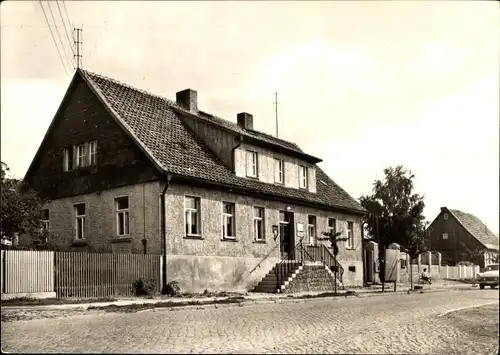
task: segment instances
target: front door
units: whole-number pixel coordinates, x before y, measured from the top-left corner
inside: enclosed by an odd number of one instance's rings
[[[293,212],[280,212],[279,230],[280,236],[280,250],[282,259],[293,259],[294,245],[293,220]]]

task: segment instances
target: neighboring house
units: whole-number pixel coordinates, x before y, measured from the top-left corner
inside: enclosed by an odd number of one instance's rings
[[[341,231],[349,239],[340,246],[339,260],[345,270],[344,284],[363,284],[361,221],[365,210],[316,165],[320,159],[304,152],[295,144],[254,130],[252,114],[244,113],[237,114],[237,124],[198,110],[197,92],[190,89],[177,92],[175,102],[78,68],[60,106],[25,177],[26,183],[51,201],[46,207],[44,225],[59,238],[51,241],[66,251],[162,254],[164,239],[166,243],[168,280],[177,280],[183,289],[198,290],[247,288],[259,281],[281,259],[292,253],[301,236],[305,243],[316,244],[321,233],[333,229]],[[279,227],[280,236],[276,239],[272,232]]]
[[[487,228],[487,227],[480,219],[473,215],[458,210],[442,207],[440,213],[428,227],[427,236],[428,242],[431,249],[441,252],[443,265],[454,265],[461,261],[469,261],[483,267],[494,262],[495,256],[498,257],[499,251],[499,240],[497,236]]]

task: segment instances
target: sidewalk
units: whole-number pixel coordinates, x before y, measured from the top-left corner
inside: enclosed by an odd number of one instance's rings
[[[396,293],[393,290],[393,285],[387,284],[383,293],[381,285],[373,286],[369,288],[340,290],[337,292],[340,296],[332,296],[333,290],[329,291],[313,292],[305,292],[290,294],[249,293],[244,295],[223,297],[195,297],[191,298],[183,297],[169,297],[161,296],[149,299],[136,297],[134,298],[124,298],[108,302],[96,302],[50,305],[2,306],[2,310],[51,310],[88,309],[108,307],[112,306],[119,307],[123,307],[137,305],[157,305],[161,307],[178,307],[212,305],[216,306],[238,306],[244,303],[263,303],[302,302],[313,299],[332,298],[338,299],[356,296],[361,297],[387,296],[408,293],[409,285],[398,285]],[[475,289],[469,284],[450,283],[446,284],[440,283],[441,284],[423,285],[423,289],[414,292],[441,292],[449,290],[460,290]]]

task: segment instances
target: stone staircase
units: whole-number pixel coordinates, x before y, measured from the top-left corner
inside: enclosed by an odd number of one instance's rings
[[[281,281],[278,285],[278,275],[276,271],[279,266],[278,262],[271,270],[259,283],[254,289],[253,292],[272,293],[279,293],[280,291],[281,284],[285,283]],[[293,262],[293,261],[289,263],[290,268],[289,272],[284,275],[285,282],[289,280],[289,279],[293,279],[302,267],[300,262]]]
[[[288,271],[283,275],[277,275],[276,271],[280,264],[278,263],[260,282],[253,290],[254,292],[271,293],[289,293],[311,291],[324,291],[334,289],[334,283],[337,282],[337,287],[342,287],[342,283],[338,279],[336,280],[333,272],[321,262],[311,262],[305,263],[290,261]],[[282,278],[278,283],[278,277]]]

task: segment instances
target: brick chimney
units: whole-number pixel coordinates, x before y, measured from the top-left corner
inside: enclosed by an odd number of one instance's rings
[[[198,112],[197,99],[197,91],[190,89],[186,89],[184,90],[176,93],[176,103],[187,110],[196,112],[197,110]]]
[[[238,113],[237,116],[237,122],[239,126],[245,129],[249,130],[253,130],[253,117],[251,114],[243,112],[244,113]]]

